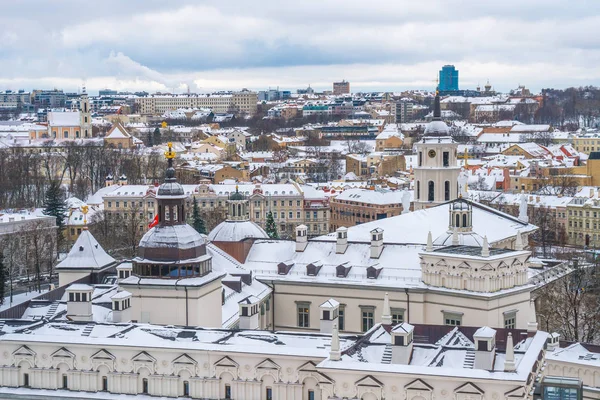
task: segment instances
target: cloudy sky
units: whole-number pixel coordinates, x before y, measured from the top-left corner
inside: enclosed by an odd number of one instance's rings
[[[344,79],[351,81],[352,90],[396,90],[434,87],[437,72],[443,64],[455,64],[460,71],[460,88],[472,88],[489,80],[496,89],[504,92],[522,83],[535,90],[545,87],[566,87],[600,83],[600,0],[452,0],[306,0],[294,1],[272,0],[217,0],[213,1],[159,0],[107,0],[83,2],[79,0],[0,0],[0,89],[62,88],[69,91],[76,91],[84,82],[92,94],[99,89],[185,91],[188,85],[192,91],[207,92],[219,89],[238,89],[245,87],[257,90],[274,87],[293,90],[310,85],[317,89],[330,89],[332,81]]]

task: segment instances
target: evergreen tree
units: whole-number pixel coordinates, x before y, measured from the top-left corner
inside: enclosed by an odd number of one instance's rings
[[[200,214],[197,200],[194,196],[193,202],[192,225],[195,230],[199,233],[202,234],[206,234],[206,228],[205,223]]]
[[[7,277],[7,272],[5,267],[3,263],[3,254],[0,250],[0,305],[4,304],[5,294],[5,288]]]
[[[64,226],[64,221],[65,215],[67,208],[65,201],[63,198],[63,194],[58,181],[52,181],[46,193],[44,203],[44,207],[43,214],[50,216],[54,216],[56,219],[56,224],[58,228],[59,235],[61,233]]]
[[[267,215],[266,226],[266,232],[270,238],[274,239],[278,239],[279,238],[273,215],[271,211],[269,211]]]
[[[153,143],[154,145],[158,145],[162,143],[162,136],[159,128],[157,127],[156,127],[153,133]]]
[[[152,147],[154,144],[154,134],[149,131],[148,130],[147,139],[147,143],[148,147]]]

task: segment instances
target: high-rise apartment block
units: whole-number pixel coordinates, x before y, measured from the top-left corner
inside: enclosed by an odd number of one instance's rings
[[[340,82],[334,82],[333,85],[333,95],[338,95],[349,94],[350,92],[350,83],[344,80]]]
[[[458,85],[459,80],[458,76],[459,70],[455,69],[454,65],[444,65],[439,73],[439,90],[443,92],[446,91],[459,91],[459,83]]]

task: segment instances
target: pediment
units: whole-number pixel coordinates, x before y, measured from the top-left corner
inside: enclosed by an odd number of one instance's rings
[[[468,394],[474,394],[483,395],[484,391],[482,390],[477,386],[470,382],[468,382],[464,384],[455,389],[455,393]]]
[[[383,387],[383,383],[378,380],[372,376],[368,375],[355,382],[356,386],[369,387],[379,387],[379,388]]]
[[[256,366],[257,369],[280,370],[281,367],[270,359],[267,358]]]
[[[433,387],[430,386],[420,379],[416,379],[405,386],[405,389],[408,390],[431,391],[433,391]]]
[[[525,398],[527,394],[525,388],[526,387],[516,387],[516,388],[509,391],[504,394],[506,398]]]
[[[298,370],[300,371],[311,372],[317,371],[316,364],[315,364],[311,361],[309,361],[304,364],[300,366]]]
[[[483,271],[492,271],[495,269],[488,263],[487,263],[481,267],[480,270]]]
[[[116,357],[109,352],[103,349],[102,349],[92,355],[91,358],[93,360],[109,360],[114,361]]]
[[[509,266],[503,261],[501,261],[498,266],[498,269],[502,269],[509,268]]]
[[[444,259],[442,259],[436,263],[435,266],[440,267],[447,267],[448,265]]]
[[[197,362],[192,358],[186,354],[185,353],[173,360],[174,365],[175,364],[195,365],[197,365]]]
[[[36,354],[34,351],[27,347],[28,346],[23,345],[12,353],[13,356],[30,356],[34,357]]]
[[[53,358],[67,358],[71,359],[75,358],[75,355],[71,352],[66,349],[66,348],[63,347],[51,354],[52,359]]]
[[[469,264],[463,261],[463,262],[460,263],[457,267],[457,268],[462,269],[469,269],[471,268]]]
[[[147,353],[148,352],[143,351],[132,358],[132,361],[137,362],[151,363],[155,363],[156,359]]]
[[[522,266],[523,264],[520,260],[516,259],[512,262],[512,264],[510,265],[515,266]]]
[[[236,368],[240,365],[239,364],[227,356],[225,356],[216,362],[215,365],[217,367],[232,367]]]

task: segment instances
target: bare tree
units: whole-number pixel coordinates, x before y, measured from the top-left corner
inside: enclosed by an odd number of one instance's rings
[[[55,254],[56,245],[53,233],[51,230],[56,228],[50,228],[42,221],[34,221],[23,228],[22,232],[26,245],[26,252],[28,256],[29,266],[29,270],[34,273],[35,288],[41,293],[41,275],[46,271],[51,277],[56,253]]]

